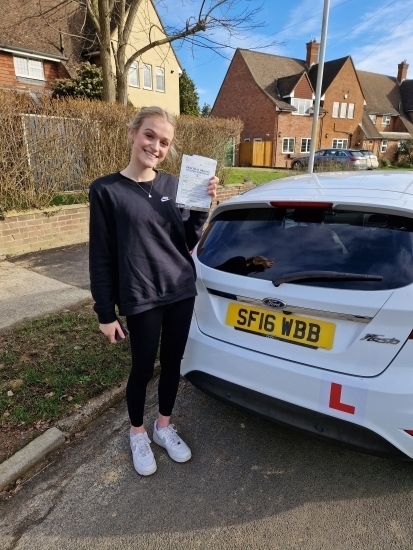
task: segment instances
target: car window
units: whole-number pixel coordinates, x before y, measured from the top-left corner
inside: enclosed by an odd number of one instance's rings
[[[269,280],[293,272],[320,270],[383,276],[382,281],[345,281],[333,280],[301,281],[294,284],[372,291],[401,287],[413,283],[413,220],[405,217],[355,211],[340,211],[332,209],[287,208],[249,208],[222,212],[209,225],[198,247],[198,258],[204,264],[215,269],[247,277]]]
[[[353,150],[349,151],[350,154],[355,157],[362,157],[365,155],[360,151],[356,150]]]
[[[342,151],[343,150],[338,150],[337,152],[336,150],[335,156],[342,157],[347,157],[347,156],[346,152]]]

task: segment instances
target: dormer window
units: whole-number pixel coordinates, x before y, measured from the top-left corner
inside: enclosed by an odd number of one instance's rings
[[[43,66],[43,62],[40,60],[30,58],[14,56],[13,57],[15,72],[16,76],[30,79],[39,80],[45,80]]]
[[[294,98],[295,97],[291,98],[291,105],[295,107],[296,109],[297,110],[292,112],[293,115],[298,115],[309,116],[310,114],[310,109],[312,108],[313,104],[313,103],[312,99],[308,99]]]
[[[382,120],[382,126],[389,126],[391,122],[391,116],[389,115],[383,115]]]

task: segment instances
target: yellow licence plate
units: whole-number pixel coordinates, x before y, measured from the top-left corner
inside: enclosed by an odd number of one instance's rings
[[[226,324],[231,326],[238,330],[244,331],[266,337],[278,339],[315,348],[331,349],[333,345],[335,330],[335,324],[294,315],[292,314],[288,315],[281,312],[264,309],[252,306],[230,303],[227,311]]]

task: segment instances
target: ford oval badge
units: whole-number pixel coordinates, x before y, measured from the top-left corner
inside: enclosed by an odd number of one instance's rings
[[[287,306],[286,302],[283,301],[279,299],[273,298],[265,298],[261,301],[267,306],[279,309],[281,309]]]

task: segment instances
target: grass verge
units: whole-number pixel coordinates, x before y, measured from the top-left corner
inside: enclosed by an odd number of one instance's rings
[[[31,320],[0,333],[0,462],[10,455],[10,449],[20,446],[17,439],[26,441],[52,425],[58,420],[81,408],[87,401],[113,387],[126,378],[130,367],[130,349],[127,341],[112,346],[98,330],[97,318],[92,308],[92,302],[89,301],[58,313]]]
[[[286,177],[290,175],[295,175],[290,173],[269,169],[257,169],[245,167],[230,167],[225,177],[225,185],[232,184],[241,184],[247,182],[251,182],[256,185],[262,184],[277,179]]]

